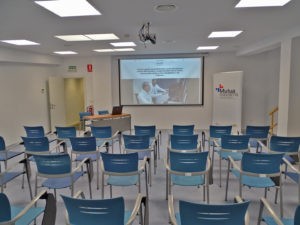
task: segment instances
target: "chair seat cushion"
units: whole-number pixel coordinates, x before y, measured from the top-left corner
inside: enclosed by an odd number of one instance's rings
[[[66,176],[68,177],[58,178],[49,178],[42,183],[42,186],[51,189],[59,189],[63,188],[70,187],[72,183],[71,182],[70,176]],[[74,182],[78,180],[82,175],[83,177],[84,172],[76,172],[73,176],[73,178]]]
[[[171,180],[174,185],[185,186],[194,186],[203,185],[205,183],[204,178],[204,176],[183,176],[179,175],[171,174]]]
[[[259,188],[274,187],[275,185],[271,178],[265,177],[258,177],[243,175],[242,178],[242,184],[251,187]],[[234,169],[230,172],[234,173],[232,174],[238,178],[240,177],[240,172]]]
[[[7,183],[8,182],[12,180],[16,177],[24,173],[22,172],[8,172],[4,174],[0,179],[0,186]]]
[[[89,158],[93,161],[95,161],[100,158],[100,154],[99,153],[97,158],[97,153],[93,153],[95,154],[78,154],[76,158],[75,157],[75,161],[81,161],[86,158]]]
[[[12,158],[22,154],[24,153],[22,152],[6,151],[7,153],[7,155],[4,151],[0,151],[0,161],[5,161]]]
[[[44,208],[40,207],[34,207],[30,209],[29,209],[27,213],[19,219],[16,223],[16,225],[28,225],[32,223],[37,216],[38,216],[44,212]],[[22,209],[23,211],[23,207],[21,207],[11,206],[12,218],[14,218]]]
[[[136,185],[138,182],[138,175],[135,175],[131,176],[109,176],[107,180],[107,182],[109,185],[118,186],[129,186]]]
[[[267,225],[277,225],[277,224],[273,218],[268,216],[263,216],[263,219]],[[294,221],[293,219],[289,219],[283,218],[281,219],[284,225],[294,225]]]
[[[242,153],[240,152],[230,152],[218,151],[217,153],[219,154],[222,159],[224,159],[228,160],[229,158],[230,155],[234,161],[241,161],[242,157]]]

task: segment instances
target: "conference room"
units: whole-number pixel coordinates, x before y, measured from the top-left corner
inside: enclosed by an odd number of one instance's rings
[[[123,1],[77,0],[2,0],[0,4],[0,163],[0,224],[100,224],[188,225],[199,224],[300,224],[299,142],[300,138],[299,101],[300,67],[298,61],[300,54],[300,2],[296,0],[202,0],[158,0],[154,1],[136,0]]]

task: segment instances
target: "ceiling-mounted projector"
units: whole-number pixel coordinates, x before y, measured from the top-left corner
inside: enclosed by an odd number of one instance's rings
[[[156,44],[156,34],[152,33],[150,33],[150,24],[149,22],[144,24],[143,25],[139,31],[139,33],[138,33],[140,41],[144,43],[151,42],[152,44]]]

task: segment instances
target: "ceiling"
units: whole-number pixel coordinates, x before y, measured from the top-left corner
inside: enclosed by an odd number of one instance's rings
[[[115,33],[123,41],[133,41],[137,44],[136,51],[122,54],[156,54],[179,53],[195,53],[198,45],[221,45],[217,52],[237,51],[241,48],[257,42],[263,39],[279,35],[300,25],[300,0],[293,0],[284,7],[260,8],[233,8],[239,0],[88,0],[103,14],[99,16],[77,17],[61,18],[36,4],[31,0],[0,0],[0,40],[13,39],[27,39],[41,44],[37,46],[17,46],[1,43],[0,47],[4,46],[38,53],[54,55],[53,51],[64,51],[69,50],[76,51],[82,56],[108,55],[117,53],[101,53],[93,52],[93,49],[112,48],[109,41],[75,42],[66,42],[53,36],[58,35],[64,35],[98,33]],[[157,45],[147,44],[146,47],[139,41],[137,33],[144,22],[151,22],[151,32],[157,33]],[[235,38],[229,39],[207,39],[208,35],[215,30],[244,30],[242,34]],[[178,7],[176,11],[168,12],[156,12],[153,7],[160,4],[174,4]]]

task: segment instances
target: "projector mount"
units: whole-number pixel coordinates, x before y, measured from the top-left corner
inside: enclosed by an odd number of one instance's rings
[[[150,22],[146,23],[144,23],[138,33],[140,41],[144,43],[146,49],[146,43],[150,43],[149,42],[153,44],[156,44],[156,34],[152,33],[150,33]]]

